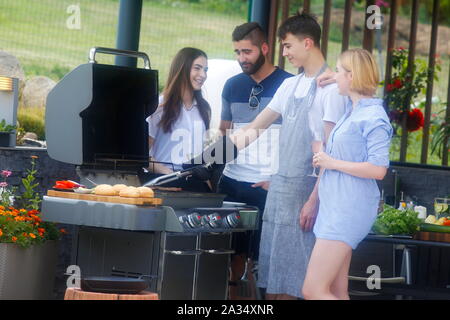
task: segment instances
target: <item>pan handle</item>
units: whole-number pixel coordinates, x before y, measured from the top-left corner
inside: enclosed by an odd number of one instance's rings
[[[99,47],[94,47],[89,50],[89,63],[96,63],[95,57],[96,53],[100,53],[118,55],[130,57],[141,58],[144,60],[144,68],[147,69],[151,69],[150,59],[146,53],[126,50],[115,49],[111,48]]]

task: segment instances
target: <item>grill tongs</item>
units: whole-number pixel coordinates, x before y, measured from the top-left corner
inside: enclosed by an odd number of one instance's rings
[[[183,178],[188,178],[194,176],[202,180],[208,180],[210,177],[209,173],[213,168],[213,163],[208,163],[204,164],[195,166],[175,172],[158,177],[151,180],[142,186],[150,187],[155,186],[160,186],[170,182],[179,180]]]

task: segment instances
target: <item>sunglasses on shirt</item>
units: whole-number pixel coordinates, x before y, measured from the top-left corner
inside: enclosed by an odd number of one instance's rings
[[[264,90],[263,86],[261,84],[257,84],[253,86],[249,99],[249,106],[251,109],[255,109],[259,107],[260,103],[260,99],[256,96],[259,95]]]

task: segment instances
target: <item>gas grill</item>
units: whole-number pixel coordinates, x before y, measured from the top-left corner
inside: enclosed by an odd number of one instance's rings
[[[234,252],[231,248],[231,236],[233,232],[242,232],[258,228],[258,208],[240,204],[223,202],[225,195],[221,194],[155,190],[155,197],[162,199],[162,206],[146,206],[45,196],[42,203],[42,215],[44,220],[76,226],[76,233],[73,238],[72,264],[80,266],[82,276],[102,276],[145,277],[149,282],[149,290],[157,292],[161,299],[227,299],[229,256]],[[142,53],[104,48],[92,48],[90,52],[89,63],[81,65],[65,76],[48,95],[46,111],[46,132],[48,153],[53,159],[75,165],[82,184],[92,187],[92,182],[111,184],[123,183],[132,186],[139,186],[138,171],[149,166],[148,128],[145,119],[156,110],[158,102],[158,72],[151,69],[148,56]],[[100,64],[95,61],[96,53],[132,56],[144,59],[144,69]]]

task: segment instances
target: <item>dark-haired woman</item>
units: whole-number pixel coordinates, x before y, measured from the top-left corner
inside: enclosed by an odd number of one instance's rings
[[[209,128],[211,113],[210,105],[202,96],[201,89],[207,77],[207,56],[202,50],[187,47],[180,50],[174,58],[171,65],[168,79],[156,111],[146,119],[149,125],[150,171],[156,174],[168,174],[182,169],[182,163],[191,158],[195,154],[201,152],[206,132]],[[188,181],[179,181],[176,186],[197,191],[208,191],[205,183],[192,179]]]

